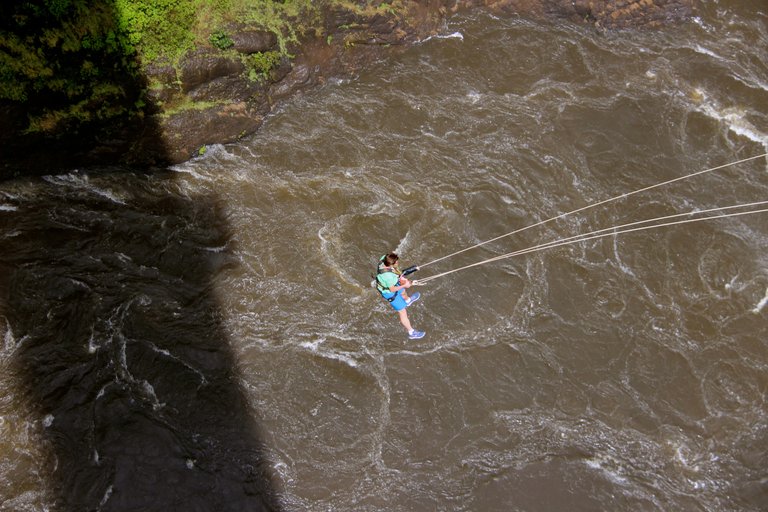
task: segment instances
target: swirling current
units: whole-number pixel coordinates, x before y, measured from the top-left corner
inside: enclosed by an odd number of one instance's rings
[[[422,299],[408,310],[423,339],[408,340],[395,315],[368,285],[378,256],[395,249],[409,266],[427,261],[571,210],[663,181],[768,151],[768,11],[763,1],[705,1],[692,22],[662,29],[602,33],[588,27],[476,12],[452,17],[442,33],[351,78],[336,80],[281,107],[256,135],[160,173],[144,174],[125,169],[88,169],[0,183],[0,313],[0,510],[556,511],[759,511],[768,509],[768,215],[760,214],[636,232],[550,249],[457,272],[421,287]],[[764,157],[643,193],[468,251],[418,271],[423,277],[538,243],[641,219],[768,199],[768,163]]]

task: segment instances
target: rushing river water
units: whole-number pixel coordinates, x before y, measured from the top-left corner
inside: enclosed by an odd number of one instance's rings
[[[589,204],[690,173],[764,153],[768,145],[768,14],[764,1],[707,1],[693,22],[666,30],[599,34],[587,27],[494,16],[481,12],[453,17],[443,33],[350,80],[337,81],[283,106],[257,135],[234,145],[212,147],[203,157],[150,177],[122,170],[79,171],[0,184],[2,337],[0,366],[0,510],[567,511],[759,511],[768,509],[768,306],[768,213],[662,228],[595,240],[483,265],[434,280],[421,288],[422,300],[409,308],[410,319],[427,337],[410,342],[391,309],[368,285],[378,256],[397,249],[406,265],[421,263]],[[642,193],[468,251],[420,270],[421,278],[535,244],[640,219],[768,199],[768,162],[761,158]]]

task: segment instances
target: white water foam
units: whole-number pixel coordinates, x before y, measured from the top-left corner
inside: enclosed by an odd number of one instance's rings
[[[302,342],[300,346],[309,350],[316,355],[327,359],[336,360],[345,364],[353,368],[358,368],[358,363],[350,353],[339,353],[328,351],[322,351],[318,350],[319,345],[323,343],[326,340],[322,338],[313,342]]]
[[[70,187],[77,189],[84,189],[119,205],[125,205],[126,203],[123,199],[117,196],[113,191],[95,186],[91,184],[88,176],[74,173],[58,175],[53,176],[49,175],[43,176],[43,179],[51,184]]]
[[[110,485],[107,489],[101,501],[99,506],[100,508],[104,506],[109,500],[112,494],[113,490],[113,486]]]
[[[715,120],[726,125],[730,131],[737,135],[744,137],[752,141],[761,144],[768,152],[768,134],[763,133],[753,125],[746,118],[746,113],[743,109],[736,107],[723,107],[710,98],[704,90],[698,88],[693,91],[695,97],[700,99],[696,108],[697,111]]]
[[[6,326],[5,331],[3,336],[4,344],[4,351],[9,353],[12,351],[16,344],[15,338],[10,323],[6,318]]]
[[[758,314],[762,311],[765,306],[768,305],[768,289],[766,289],[766,291],[765,295],[759,302],[752,311],[753,313]]]
[[[409,228],[405,235],[400,242],[395,250],[395,253],[399,254],[403,253],[410,244],[411,235],[411,231]]]
[[[420,42],[425,43],[433,39],[457,39],[463,41],[464,37],[462,33],[458,31],[448,34],[440,34],[432,36],[429,36]]]
[[[693,49],[698,53],[706,55],[714,58],[720,60],[725,60],[725,59],[711,50],[707,49],[700,45],[696,45]]]
[[[93,354],[97,352],[101,345],[98,344],[95,337],[95,333],[92,327],[88,343],[87,348],[89,354]]]
[[[160,402],[156,394],[153,386],[146,380],[142,380],[140,384],[141,388],[145,395],[150,401],[154,410],[157,410],[165,407],[165,403]]]
[[[607,455],[597,455],[594,457],[589,459],[585,459],[584,462],[590,468],[601,472],[606,478],[615,483],[620,485],[624,485],[628,483],[628,479],[619,473],[617,469],[613,469],[621,466],[618,460],[612,457],[608,457]]]
[[[193,178],[202,181],[211,182],[215,181],[213,177],[204,175],[203,173],[198,172],[194,170],[195,166],[190,162],[195,162],[194,161],[187,162],[183,164],[176,165],[169,167],[169,170],[181,174],[185,174]],[[198,170],[201,167],[197,166]]]

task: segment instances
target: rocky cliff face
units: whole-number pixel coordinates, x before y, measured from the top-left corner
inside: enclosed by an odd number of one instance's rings
[[[600,30],[652,27],[685,20],[693,16],[693,0],[410,0],[397,9],[367,11],[334,7],[324,12],[323,35],[305,39],[291,51],[295,59],[264,63],[265,56],[277,55],[275,35],[247,25],[230,26],[227,31],[232,47],[222,50],[214,47],[200,48],[187,54],[176,67],[146,67],[146,96],[151,104],[148,115],[132,120],[105,140],[94,133],[95,143],[81,147],[74,143],[48,145],[42,136],[29,137],[20,133],[22,111],[16,106],[0,105],[0,143],[4,148],[0,170],[4,178],[18,172],[34,173],[36,165],[45,173],[57,164],[64,166],[125,163],[142,166],[160,166],[184,161],[204,152],[207,144],[232,142],[257,130],[266,116],[281,100],[321,84],[330,77],[347,75],[389,52],[398,51],[440,30],[448,16],[462,9],[485,8],[500,13],[523,15],[591,25]],[[41,145],[53,154],[43,161],[34,157]]]
[[[277,41],[274,37],[247,26],[229,27],[237,56],[212,48],[202,48],[184,57],[178,69],[149,69],[151,81],[162,85],[149,91],[151,100],[158,104],[183,104],[188,106],[180,111],[160,113],[158,122],[171,162],[180,162],[204,151],[206,144],[231,142],[258,129],[266,116],[281,100],[321,84],[330,77],[347,75],[388,52],[395,51],[438,31],[448,11],[439,1],[411,2],[405,10],[379,14],[368,14],[337,8],[325,12],[323,36],[306,39],[290,52],[296,56],[292,61],[284,60],[262,75],[254,78],[242,64],[242,57],[261,55],[276,50]]]
[[[405,11],[370,16],[339,10],[328,12],[325,23],[327,36],[323,39],[308,40],[298,49],[295,61],[281,65],[262,81],[249,81],[238,63],[212,49],[203,49],[188,56],[183,62],[181,83],[174,83],[170,73],[165,80],[169,87],[154,94],[158,101],[166,95],[185,95],[195,101],[217,103],[211,107],[198,110],[192,109],[167,116],[160,124],[168,146],[171,162],[184,161],[198,152],[208,143],[233,141],[258,129],[264,118],[280,100],[322,83],[330,76],[349,73],[370,62],[385,52],[395,51],[437,32],[451,13],[473,7],[482,7],[505,13],[530,15],[590,24],[599,29],[622,29],[634,27],[653,27],[690,18],[693,11],[692,0],[430,0],[423,2],[412,2]],[[236,50],[245,54],[268,51],[274,47],[275,41],[246,27],[238,27],[232,34]]]

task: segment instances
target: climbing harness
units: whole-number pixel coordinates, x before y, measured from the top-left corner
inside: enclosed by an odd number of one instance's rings
[[[489,263],[521,255],[528,254],[552,248],[620,234],[645,230],[667,226],[691,223],[720,218],[733,217],[767,212],[768,208],[700,217],[661,223],[661,221],[688,216],[696,216],[713,212],[752,207],[768,204],[768,200],[735,205],[664,216],[610,227],[545,243],[497,256],[468,265],[413,281],[413,285],[422,285],[433,280],[459,271]],[[452,253],[416,267],[419,269],[487,244],[577,213],[649,190],[742,163],[768,156],[768,153],[759,155],[714,167],[669,180],[626,193],[567,212],[496,237]]]
[[[380,276],[386,273],[393,273],[399,276],[403,274],[396,266],[388,267],[384,264],[385,255],[380,258],[377,267],[377,272],[372,283],[383,298],[389,302],[393,302],[397,296],[397,294],[392,292],[381,283]],[[386,297],[385,293],[393,293],[391,297]]]
[[[404,277],[419,270],[419,267],[415,265],[409,267],[401,271],[396,266],[388,267],[384,265],[385,255],[380,258],[377,267],[377,272],[375,276],[373,275],[374,280],[372,284],[382,296],[384,298],[390,302],[394,301],[397,296],[396,292],[390,298],[383,295],[390,291],[381,282],[379,278],[381,275],[390,272]]]

